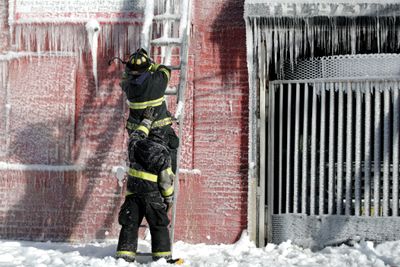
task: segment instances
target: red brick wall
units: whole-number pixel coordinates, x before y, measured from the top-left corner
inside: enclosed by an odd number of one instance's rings
[[[0,155],[0,162],[35,164],[72,164],[86,168],[66,171],[24,170],[0,170],[0,238],[43,240],[88,240],[110,238],[117,238],[119,229],[117,217],[123,194],[111,169],[124,162],[126,136],[124,126],[127,111],[124,96],[118,86],[119,69],[117,64],[109,67],[106,63],[111,54],[99,47],[98,72],[100,86],[96,93],[92,70],[90,54],[85,53],[80,57],[53,57],[29,60],[25,58],[7,61],[11,80],[7,93],[11,104],[11,126],[7,139],[0,134],[0,152],[7,140],[16,147],[6,155]],[[189,79],[186,94],[186,114],[181,168],[185,170],[180,175],[180,188],[175,239],[192,242],[227,243],[236,241],[242,230],[247,227],[247,198],[248,94],[243,1],[197,1],[192,2],[192,23],[189,56]],[[0,1],[0,42],[0,54],[10,50],[7,22],[7,1]],[[5,89],[0,85],[0,110],[2,119],[6,111],[4,104]],[[47,157],[43,157],[42,146],[55,147]],[[0,130],[4,132],[6,127],[1,119]],[[61,145],[69,142],[73,145],[67,148]],[[74,105],[74,111],[69,110],[68,105]]]
[[[212,1],[193,1],[192,20],[192,34],[190,52],[191,66],[190,95],[193,99],[193,109],[188,115],[193,121],[193,168],[200,170],[201,174],[195,175],[185,175],[181,182],[181,194],[179,198],[177,221],[178,238],[195,242],[203,242],[212,243],[236,241],[242,230],[247,227],[247,200],[248,104],[248,92],[244,20],[243,19],[243,9],[244,1],[226,0]]]

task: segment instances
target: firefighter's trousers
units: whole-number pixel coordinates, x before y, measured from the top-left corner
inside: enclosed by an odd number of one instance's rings
[[[138,239],[138,233],[139,227],[144,217],[145,217],[149,225],[150,233],[151,233],[152,253],[153,259],[157,259],[163,257],[167,259],[171,257],[171,252],[169,232],[168,226],[170,222],[167,214],[166,207],[160,192],[149,192],[151,193],[139,194],[134,194],[126,196],[125,200],[121,208],[119,215],[119,222],[122,227],[120,233],[117,252],[133,252],[132,255],[135,255],[137,249]]]

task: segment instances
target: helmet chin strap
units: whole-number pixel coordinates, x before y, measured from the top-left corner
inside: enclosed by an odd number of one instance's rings
[[[116,59],[120,60],[118,61],[124,64],[127,64],[128,62],[121,59],[122,58],[116,57],[111,58],[108,62],[108,65],[111,65],[115,59]]]

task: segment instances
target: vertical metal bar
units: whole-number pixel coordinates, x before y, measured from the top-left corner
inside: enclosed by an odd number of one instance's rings
[[[275,200],[274,202],[275,196],[274,192],[275,176],[275,166],[274,162],[275,156],[275,116],[276,118],[275,111],[275,101],[276,87],[272,85],[268,92],[269,105],[268,110],[269,108],[268,119],[268,127],[269,135],[268,141],[269,143],[268,148],[270,157],[268,161],[269,169],[268,174],[269,172],[267,183],[267,195],[268,211],[267,209],[268,225],[267,229],[268,233],[268,236],[272,238],[272,215],[276,213],[274,212],[275,204]],[[260,199],[264,199],[264,203],[260,201],[261,204],[265,203],[265,195],[261,195]],[[266,242],[262,239],[263,245]],[[260,225],[261,228],[264,225]]]
[[[360,83],[356,83],[356,98],[355,131],[355,167],[354,174],[355,184],[354,188],[355,194],[355,215],[357,216],[361,215],[361,158],[361,134],[362,106],[361,108],[362,103],[361,94]]]
[[[321,103],[320,134],[320,148],[319,181],[319,215],[322,215],[324,212],[324,201],[325,181],[325,130],[326,114],[325,109],[326,111],[325,105],[326,101],[325,92],[325,83],[322,83],[321,90]]]
[[[291,120],[292,100],[292,84],[288,84],[288,104],[287,111],[288,109],[287,122],[287,151],[286,172],[286,213],[290,213],[290,197],[291,167],[292,167],[291,160],[292,151],[291,150],[291,138],[292,140],[291,131]]]
[[[399,207],[399,151],[399,115],[400,111],[399,94],[399,89],[398,82],[396,82],[393,91],[393,178],[392,199],[393,203],[392,210],[392,215],[397,217],[400,214],[398,213]]]
[[[270,180],[274,179],[271,176],[271,159],[270,150],[268,150],[268,154],[266,154],[266,149],[270,144],[269,140],[272,138],[270,132],[271,125],[269,120],[272,115],[273,117],[271,106],[267,106],[267,91],[266,93],[267,88],[265,76],[265,49],[262,45],[259,52],[260,72],[260,106],[259,110],[260,114],[260,173],[258,185],[257,189],[258,203],[258,245],[263,246],[265,242],[265,201],[266,179]],[[271,218],[271,206],[273,203],[268,202],[268,220],[272,219]],[[268,140],[267,137],[267,119],[268,121]],[[273,87],[271,84],[271,91],[273,91]],[[268,236],[270,239],[270,232],[268,232]],[[267,221],[268,223],[271,221]]]
[[[283,84],[280,84],[279,91],[279,97],[280,95],[279,104],[279,147],[278,151],[279,151],[278,182],[278,198],[279,196],[278,202],[279,200],[278,207],[278,213],[281,214],[282,212],[282,193],[283,173],[283,95],[284,91]]]
[[[385,83],[383,88],[384,100],[384,113],[383,142],[383,216],[388,216],[389,206],[389,175],[390,153],[389,155],[390,145],[390,97],[389,84]]]
[[[337,209],[336,214],[342,214],[343,192],[343,146],[344,138],[343,140],[344,126],[344,92],[343,83],[339,83],[338,110],[338,141],[337,164],[337,205]]]
[[[371,183],[371,143],[371,115],[372,117],[371,110],[371,86],[370,82],[366,82],[365,99],[365,135],[364,148],[365,148],[364,159],[364,212],[366,216],[370,216],[370,211],[371,207],[370,203]]]
[[[293,193],[293,213],[298,213],[298,191],[299,169],[299,126],[300,114],[299,116],[300,110],[300,85],[298,82],[296,85],[296,91],[295,122],[295,128],[294,155],[294,172]]]
[[[316,191],[315,193],[316,181],[316,164],[317,164],[316,160],[317,152],[316,146],[317,140],[316,142],[317,132],[317,87],[316,89],[317,84],[314,83],[313,87],[312,104],[312,114],[311,137],[311,150],[310,183],[310,215],[314,215],[315,213],[315,197]]]
[[[333,212],[333,203],[334,189],[334,185],[335,157],[334,153],[335,147],[334,139],[335,125],[335,86],[332,82],[330,88],[329,87],[330,93],[330,97],[329,102],[330,100],[329,109],[329,155],[328,178],[328,214],[332,214]]]
[[[374,216],[379,216],[380,198],[379,200],[380,194],[379,192],[380,188],[380,164],[381,156],[380,158],[381,144],[381,129],[382,125],[381,120],[381,111],[380,96],[379,87],[375,83],[374,90],[374,107],[375,111],[374,118],[374,171]]]
[[[352,180],[352,85],[349,81],[346,88],[347,96],[347,112],[346,135],[346,188],[346,192],[345,215],[350,215],[352,198],[352,190],[351,186]]]
[[[308,168],[307,169],[308,161],[308,157],[307,159],[308,153],[308,100],[308,85],[306,82],[304,85],[304,102],[303,123],[303,143],[302,148],[303,146],[302,173],[302,201],[301,212],[306,215],[307,209],[307,180],[308,172],[307,174]]]

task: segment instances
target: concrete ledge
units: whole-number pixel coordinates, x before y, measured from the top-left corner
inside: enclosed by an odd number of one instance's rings
[[[278,244],[285,241],[290,240],[295,244],[314,249],[319,249],[329,245],[338,245],[344,243],[351,243],[352,241],[369,240],[378,243],[386,241],[400,240],[400,217],[368,217],[354,216],[334,215],[312,216],[301,214],[282,214],[280,215],[272,215],[272,231],[272,239],[268,241]]]

